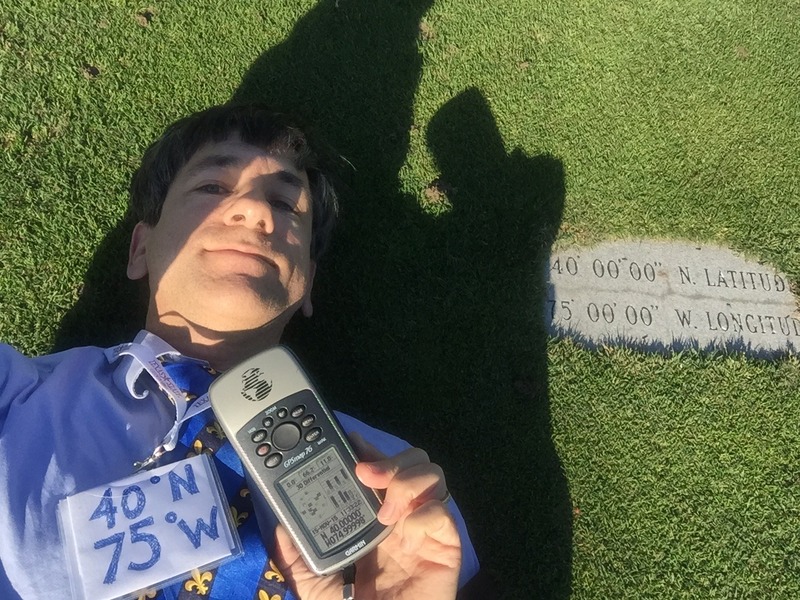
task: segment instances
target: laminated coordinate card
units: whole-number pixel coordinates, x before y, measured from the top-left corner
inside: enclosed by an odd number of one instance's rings
[[[236,528],[231,526],[227,505],[211,461],[206,455],[200,455],[76,494],[61,501],[58,506],[63,539],[74,597],[100,600],[129,597],[142,590],[162,587],[195,568],[212,567],[242,551]]]

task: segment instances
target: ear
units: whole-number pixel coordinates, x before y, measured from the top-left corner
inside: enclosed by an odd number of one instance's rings
[[[308,282],[306,292],[301,305],[301,310],[303,315],[308,318],[312,316],[313,312],[313,307],[311,301],[311,292],[313,285],[314,278],[316,270],[316,265],[315,261],[310,261]]]
[[[141,221],[136,224],[132,233],[129,251],[129,257],[127,267],[127,277],[132,280],[137,280],[146,276],[148,272],[146,257],[146,242],[153,227]]]

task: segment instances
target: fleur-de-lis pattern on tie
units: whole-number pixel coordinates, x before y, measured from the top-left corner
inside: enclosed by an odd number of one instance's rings
[[[192,578],[184,583],[184,588],[188,591],[196,590],[199,595],[206,595],[209,589],[207,582],[213,581],[213,576],[211,572],[200,573],[197,569],[192,571]]]
[[[212,456],[229,503],[232,520],[239,532],[246,559],[239,558],[212,569],[196,570],[182,582],[158,591],[157,600],[209,600],[237,598],[259,600],[296,600],[276,565],[268,558],[256,520],[250,491],[245,484],[242,465],[213,416],[212,410],[206,410],[190,418],[182,427],[180,441],[172,460],[204,453]],[[165,362],[164,368],[191,401],[205,393],[218,372],[195,361]]]

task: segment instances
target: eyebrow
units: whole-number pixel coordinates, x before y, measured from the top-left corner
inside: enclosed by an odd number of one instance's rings
[[[298,176],[290,172],[285,170],[281,170],[274,174],[280,181],[289,185],[303,190],[306,186],[302,179]]]
[[[212,154],[203,158],[187,170],[186,177],[192,177],[208,168],[217,168],[240,167],[245,165],[248,161],[239,156],[230,154]],[[302,178],[295,174],[285,170],[280,170],[273,174],[276,177],[283,183],[301,189],[306,187]]]
[[[233,166],[243,166],[245,160],[241,157],[235,155],[225,154],[211,154],[203,158],[188,169],[186,175],[191,177],[208,168],[225,168]]]

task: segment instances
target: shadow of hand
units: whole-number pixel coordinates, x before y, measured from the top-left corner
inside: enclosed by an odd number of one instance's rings
[[[569,597],[571,572],[571,505],[567,484],[552,438],[547,378],[547,339],[540,311],[545,302],[544,268],[561,220],[565,191],[562,161],[548,155],[528,156],[518,150],[507,153],[489,107],[480,92],[470,88],[440,108],[428,127],[428,142],[442,173],[436,186],[447,194],[453,207],[430,228],[426,261],[433,255],[438,263],[418,294],[427,301],[428,322],[434,325],[437,350],[427,347],[424,353],[437,359],[426,375],[444,417],[433,428],[441,436],[441,422],[458,433],[450,439],[446,464],[456,466],[458,481],[468,482],[464,510],[471,517],[483,563],[512,597],[560,599]]]

